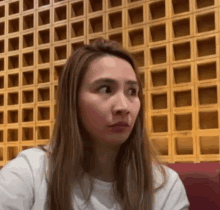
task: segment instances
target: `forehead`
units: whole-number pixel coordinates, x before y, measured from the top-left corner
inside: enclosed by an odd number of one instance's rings
[[[108,77],[117,80],[126,80],[130,79],[132,80],[136,80],[136,76],[134,71],[130,63],[123,59],[111,56],[107,56],[105,57],[99,58],[92,62],[89,67],[84,79],[85,79],[86,82],[94,81],[92,80],[103,77]]]

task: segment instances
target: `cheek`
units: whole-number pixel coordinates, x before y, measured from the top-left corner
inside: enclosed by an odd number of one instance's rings
[[[102,122],[104,117],[97,104],[84,100],[84,101],[82,100],[79,107],[80,109],[80,115],[81,119],[85,126],[86,125],[91,125],[96,127],[98,123],[100,125]]]
[[[139,102],[135,103],[137,104],[132,107],[134,107],[133,112],[136,117],[137,117],[138,114],[140,110],[140,100],[137,101]]]

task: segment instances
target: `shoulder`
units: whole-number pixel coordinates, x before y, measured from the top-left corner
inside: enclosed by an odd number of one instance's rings
[[[39,160],[43,159],[43,158],[45,154],[45,152],[40,149],[36,147],[28,149],[22,151],[18,154],[17,159],[18,157],[22,157],[24,158],[28,161],[29,161],[31,165],[38,165],[41,161]]]
[[[37,169],[42,166],[42,162],[44,161],[44,157],[46,153],[40,149],[35,147],[33,148],[27,149],[20,152],[17,157],[13,160],[11,161],[17,162],[22,159],[26,161],[30,168],[32,168],[33,171]]]
[[[163,206],[163,209],[188,209],[189,205],[189,201],[186,192],[185,188],[177,172],[170,168],[164,165],[162,165],[166,172],[167,178],[167,182],[164,187],[159,189],[158,192],[156,189],[155,194],[155,209],[161,209]],[[164,179],[162,173],[156,168],[154,168],[154,171],[155,189],[157,188],[163,183]]]
[[[45,152],[44,152],[37,148],[32,148],[20,152],[17,157],[10,161],[1,169],[0,174],[0,195],[1,199],[0,204],[0,209],[23,209],[25,205],[29,210],[33,205],[34,200],[35,190],[38,190],[41,186],[42,182],[43,158]]]
[[[167,182],[166,186],[169,185],[173,185],[176,181],[180,181],[180,179],[178,173],[172,169],[164,165],[161,165],[161,166],[164,170],[166,174],[167,178]],[[157,188],[163,183],[164,179],[163,174],[161,170],[158,166],[154,165],[153,166],[153,174],[154,184],[155,188]]]
[[[15,158],[10,161],[1,169],[0,174],[0,175],[8,178],[11,176],[23,177],[23,179],[27,182],[32,185],[34,182],[33,178],[40,174],[43,169],[44,157],[45,152],[37,148],[31,148],[21,151]]]

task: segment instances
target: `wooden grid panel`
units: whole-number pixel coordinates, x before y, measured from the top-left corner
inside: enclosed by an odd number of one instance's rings
[[[219,60],[220,5],[218,0],[179,0],[92,0],[88,1],[80,0],[5,0],[0,3],[0,165],[4,165],[13,158],[22,150],[41,144],[45,144],[49,141],[56,115],[56,101],[58,82],[67,58],[79,47],[101,37],[117,41],[130,52],[138,63],[145,96],[146,117],[149,137],[161,154],[160,159],[164,162],[181,162],[219,161],[220,157],[219,136],[220,126],[219,109],[220,105],[219,74]]]

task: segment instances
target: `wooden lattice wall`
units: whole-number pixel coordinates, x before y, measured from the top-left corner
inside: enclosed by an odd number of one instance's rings
[[[179,162],[220,162],[219,140],[220,128],[220,79],[219,75],[220,7],[220,0],[83,0],[0,0],[0,166],[3,166],[21,151],[41,144],[46,145],[52,133],[56,111],[56,94],[59,77],[66,60],[72,52],[84,43],[89,43],[97,38],[102,37],[120,42],[137,60],[140,66],[139,70],[144,86],[146,113],[148,124],[147,128],[150,139],[161,154],[161,161],[170,163]]]

